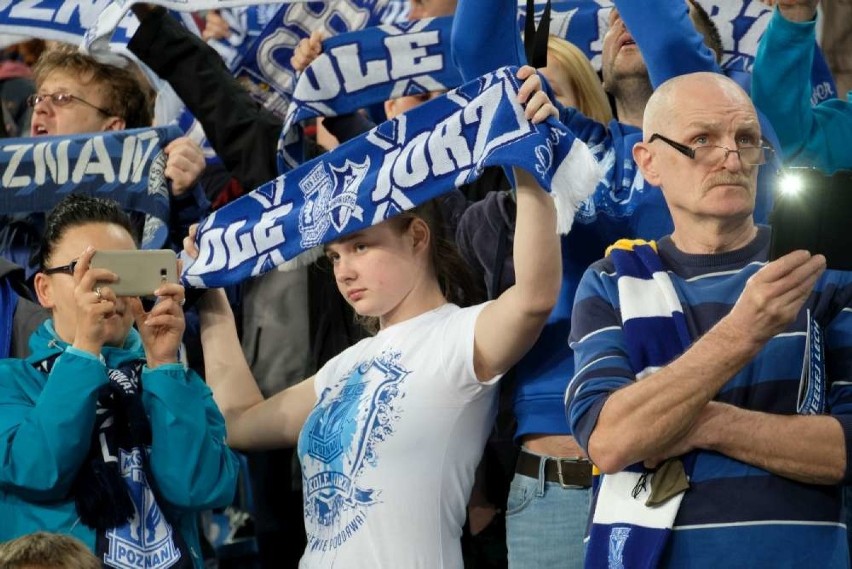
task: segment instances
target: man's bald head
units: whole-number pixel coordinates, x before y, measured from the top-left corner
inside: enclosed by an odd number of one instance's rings
[[[643,137],[646,142],[654,132],[666,131],[666,126],[671,124],[673,117],[677,115],[681,109],[710,101],[744,103],[757,115],[749,95],[733,80],[719,73],[707,72],[697,72],[671,78],[659,86],[648,101],[643,118]]]
[[[708,227],[707,223],[729,226],[751,227],[754,208],[758,167],[767,158],[761,147],[761,133],[757,114],[749,97],[735,82],[720,74],[703,72],[680,76],[663,83],[653,94],[646,107],[643,125],[644,141],[633,146],[633,156],[644,178],[652,185],[659,187],[672,215],[675,228],[673,235],[700,234],[700,227]]]

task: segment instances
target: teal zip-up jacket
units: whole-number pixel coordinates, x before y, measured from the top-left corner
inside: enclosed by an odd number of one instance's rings
[[[74,479],[89,451],[94,425],[98,390],[108,382],[106,365],[99,359],[71,347],[57,338],[49,319],[29,338],[32,354],[28,359],[0,359],[0,542],[41,530],[70,534],[95,549],[95,532],[79,520],[71,490]],[[239,466],[237,457],[225,444],[225,424],[208,388],[198,375],[179,364],[169,364],[142,371],[142,402],[151,426],[152,436],[149,459],[153,487],[158,491],[160,506],[187,544],[196,567],[203,568],[196,519],[196,512],[230,504],[234,496]],[[104,347],[102,355],[106,364],[113,368],[130,361],[146,359],[138,332],[132,329],[123,348]],[[38,364],[60,353],[49,375]]]
[[[846,101],[836,98],[812,105],[811,65],[816,47],[816,21],[794,22],[786,20],[776,8],[761,40],[754,64],[751,95],[755,105],[765,113],[775,128],[787,163],[797,166],[812,166],[829,173],[844,169],[852,169],[852,92],[848,92]]]

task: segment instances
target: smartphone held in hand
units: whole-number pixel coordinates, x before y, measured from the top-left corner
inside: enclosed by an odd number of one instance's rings
[[[105,286],[109,286],[117,296],[149,296],[164,283],[177,283],[177,260],[175,252],[169,249],[154,250],[97,251],[92,258],[90,266],[94,268],[104,268],[118,275],[118,281],[111,283],[99,283]]]
[[[826,258],[828,269],[852,271],[852,232],[849,228],[849,214],[852,209],[852,171],[842,170],[829,175],[811,168],[786,168],[775,194],[775,203],[770,219],[772,231],[769,260],[774,260],[792,251],[803,249],[813,254],[823,254]]]

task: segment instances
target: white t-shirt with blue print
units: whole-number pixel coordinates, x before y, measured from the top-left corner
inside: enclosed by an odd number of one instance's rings
[[[302,470],[305,521],[308,544],[299,568],[462,568],[462,560],[459,542],[474,474],[496,413],[498,377],[484,384],[476,380],[473,364],[474,325],[483,305],[463,309],[449,304],[387,328],[353,346],[326,364],[315,377],[317,401],[300,434],[298,450]]]

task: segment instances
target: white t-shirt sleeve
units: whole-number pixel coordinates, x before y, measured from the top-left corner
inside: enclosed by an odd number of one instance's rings
[[[446,373],[442,374],[451,387],[472,398],[480,395],[498,382],[502,374],[481,382],[477,380],[474,367],[474,347],[476,320],[487,303],[477,305],[457,310],[446,318],[443,324],[441,334],[441,364]]]
[[[329,387],[335,380],[339,378],[338,368],[347,352],[347,350],[345,350],[329,360],[319,369],[315,375],[314,384],[314,388],[318,399],[325,388]]]

